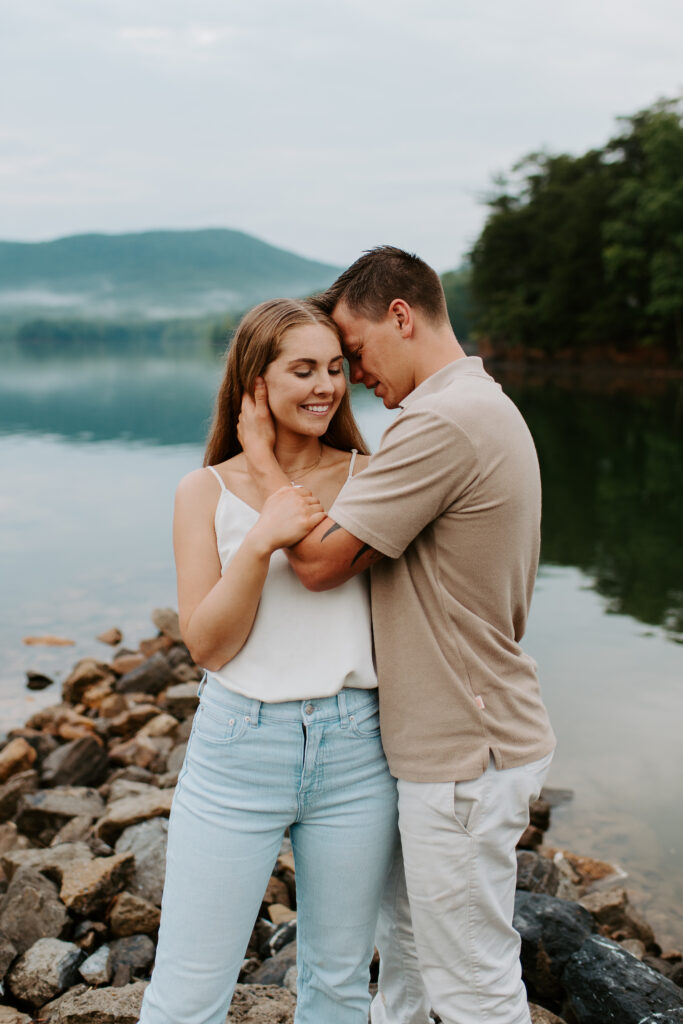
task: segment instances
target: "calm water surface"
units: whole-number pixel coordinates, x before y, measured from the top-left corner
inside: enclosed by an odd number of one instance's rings
[[[549,784],[574,789],[574,800],[555,811],[549,841],[620,863],[630,873],[629,891],[665,944],[683,945],[678,909],[683,903],[683,759],[680,736],[683,707],[683,561],[680,538],[683,515],[683,403],[680,385],[536,378],[518,373],[502,373],[506,389],[523,410],[537,443],[544,481],[543,560],[524,647],[538,660],[544,694],[560,741]],[[25,670],[34,668],[61,680],[79,656],[111,654],[94,636],[112,625],[120,626],[129,645],[155,633],[148,614],[155,605],[176,605],[171,544],[171,500],[179,477],[201,463],[203,439],[221,367],[213,361],[126,360],[9,362],[0,369],[0,652],[0,725],[5,729],[24,720],[29,710],[56,701],[57,687],[33,695],[25,689]],[[364,433],[374,448],[392,415],[363,390],[353,398]],[[25,647],[22,636],[50,632],[75,640],[70,648]]]

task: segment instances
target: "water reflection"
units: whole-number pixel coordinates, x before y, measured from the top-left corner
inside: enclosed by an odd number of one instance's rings
[[[609,609],[667,629],[672,636],[683,633],[683,550],[679,540],[683,514],[683,461],[680,456],[683,427],[683,392],[680,382],[645,387],[642,379],[615,389],[615,378],[579,380],[568,377],[545,378],[516,371],[496,372],[528,421],[538,448],[544,487],[543,560],[547,563],[578,567],[592,578],[599,593],[609,600]],[[211,358],[180,360],[129,357],[116,359],[16,361],[5,366],[0,384],[0,434],[49,434],[75,441],[123,440],[164,445],[203,442],[222,365]],[[362,414],[371,445],[375,446],[388,419],[380,404],[362,390],[353,399]]]

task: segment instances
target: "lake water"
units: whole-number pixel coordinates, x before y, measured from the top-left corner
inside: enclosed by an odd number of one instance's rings
[[[683,757],[680,736],[683,707],[683,460],[683,391],[680,382],[559,377],[500,371],[506,388],[525,413],[538,447],[544,483],[543,561],[524,647],[538,660],[543,689],[559,741],[549,784],[574,790],[574,801],[554,810],[549,842],[617,862],[630,873],[629,890],[665,945],[683,945],[679,910],[683,902]],[[171,542],[171,500],[179,477],[201,463],[202,444],[221,367],[210,359],[8,360],[0,371],[0,652],[0,727],[21,723],[33,709],[58,700],[57,685],[36,694],[25,690],[25,670],[34,669],[61,680],[79,656],[111,654],[94,636],[110,626],[120,626],[129,645],[155,633],[148,614],[156,606],[176,605]],[[353,401],[367,440],[374,448],[392,415],[362,389]],[[51,632],[76,641],[68,648],[26,647],[22,637]]]

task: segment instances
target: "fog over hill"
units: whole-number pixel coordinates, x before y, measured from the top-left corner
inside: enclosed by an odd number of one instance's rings
[[[162,320],[239,311],[263,299],[279,295],[302,296],[322,289],[332,282],[341,268],[310,260],[268,244],[245,233],[227,229],[208,229],[192,231],[155,231],[119,235],[97,234],[77,235],[39,243],[0,241],[0,318],[23,320],[38,316],[60,318],[73,317],[120,320]]]

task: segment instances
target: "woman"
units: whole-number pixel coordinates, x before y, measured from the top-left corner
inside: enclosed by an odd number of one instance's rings
[[[284,488],[263,505],[236,436],[243,393],[252,394],[257,376],[265,378],[275,429],[275,450],[292,483],[312,489],[327,508],[356,466],[363,465],[363,443],[351,413],[335,323],[304,301],[274,300],[257,306],[242,320],[230,349],[205,456],[205,467],[182,479],[176,498],[174,533],[181,631],[194,659],[207,670],[184,764],[180,773],[170,819],[166,879],[156,966],[143,1003],[140,1024],[223,1024],[262,898],[287,828],[292,842],[297,881],[298,1024],[366,1024],[368,1009],[368,970],[382,885],[389,866],[396,833],[396,794],[380,744],[367,588],[361,577],[323,594],[311,594],[299,583],[281,549],[298,541],[323,518],[323,506],[309,495],[302,511],[292,512],[293,488]]]

